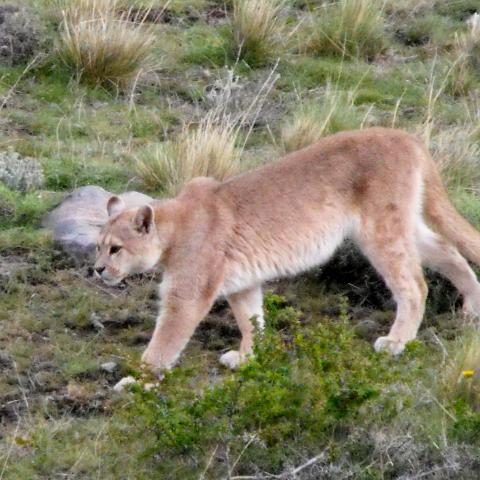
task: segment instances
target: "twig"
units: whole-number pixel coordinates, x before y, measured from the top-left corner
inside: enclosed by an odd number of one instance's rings
[[[18,370],[17,365],[15,361],[13,361],[13,366],[17,380],[19,387],[27,412],[29,412],[29,405],[27,397],[25,393],[25,388],[23,387],[21,379]]]
[[[413,480],[422,478],[438,472],[444,470],[448,470],[454,468],[454,467],[450,465],[445,465],[447,466],[439,467],[435,468],[428,471],[423,472],[410,478]]]
[[[217,444],[210,457],[204,470],[199,477],[199,480],[203,480],[205,477],[205,475],[209,468],[218,449],[219,444]]]
[[[293,477],[306,468],[316,463],[321,460],[325,457],[325,450],[323,452],[310,459],[306,462],[292,469],[290,469],[280,474],[268,474],[257,476],[259,475],[247,476],[238,476],[230,477],[230,480],[252,480],[275,479],[285,479]]]
[[[233,474],[234,470],[235,470],[236,466],[240,460],[244,453],[250,445],[257,437],[256,433],[254,436],[253,434],[245,445],[237,458],[234,462],[231,468],[229,473],[230,475]]]
[[[281,59],[278,57],[267,78],[260,88],[255,97],[240,120],[237,131],[241,130],[243,124],[247,119],[254,107],[256,106],[256,110],[245,137],[241,150],[243,151],[254,127],[255,122],[259,114],[262,109],[268,95],[279,78],[279,75],[274,75]]]
[[[10,98],[12,94],[15,90],[18,84],[21,80],[26,74],[33,66],[36,62],[40,55],[41,54],[37,54],[33,59],[25,68],[21,74],[18,77],[14,83],[7,92],[4,96],[1,104],[0,105],[0,110],[2,110],[3,109]]]
[[[444,407],[431,392],[427,389],[426,388],[426,393],[429,394],[430,398],[435,402],[448,417],[455,422],[457,421],[457,418]]]
[[[326,452],[322,452],[322,453],[308,460],[308,461],[292,470],[291,472],[288,472],[288,474],[295,475],[301,471],[302,470],[314,464],[319,461],[319,460],[324,458]],[[283,474],[284,477],[287,474]]]
[[[15,438],[16,438],[20,423],[20,419],[18,419],[14,433],[13,432],[13,437],[8,450],[6,456],[2,469],[0,473],[0,480],[2,480],[4,476],[8,462],[9,459],[15,442]]]
[[[97,284],[98,283],[93,282],[87,278],[81,275],[77,272],[73,271],[74,272],[68,272],[73,275],[82,279],[87,283],[90,285],[115,298],[119,298],[120,294],[115,294]]]
[[[398,99],[395,106],[392,120],[391,127],[391,128],[395,128],[395,124],[397,119],[398,111],[401,103],[406,92],[406,87]]]
[[[444,364],[446,359],[449,355],[448,352],[444,345],[440,339],[434,331],[431,331],[431,335],[432,335],[435,341],[440,347],[442,351],[443,355],[443,362]]]

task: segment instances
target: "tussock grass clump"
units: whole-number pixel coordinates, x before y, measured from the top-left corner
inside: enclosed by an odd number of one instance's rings
[[[137,157],[136,162],[137,171],[146,186],[154,190],[160,188],[168,194],[175,194],[185,182],[199,176],[205,176],[223,180],[239,171],[239,151],[236,147],[237,131],[233,122],[226,121],[219,123],[212,113],[203,118],[195,130],[185,126],[176,140],[152,146],[146,149]]]
[[[314,143],[324,136],[343,130],[358,128],[361,126],[362,120],[354,104],[355,98],[355,92],[340,91],[329,85],[319,97],[318,102],[302,101],[289,119],[283,125],[280,135],[280,142],[281,150],[286,153],[300,149]]]
[[[319,11],[318,15],[314,17],[312,24],[312,33],[306,49],[321,55],[339,55],[349,57],[362,57],[368,59],[372,59],[386,49],[387,41],[383,11],[383,4],[377,0],[342,0],[327,5]]]
[[[201,119],[196,128],[186,124],[176,139],[146,148],[136,159],[137,172],[147,187],[153,190],[161,190],[169,194],[175,194],[185,182],[199,176],[209,176],[221,181],[237,173],[247,165],[241,165],[240,159],[245,146],[268,95],[278,78],[274,67],[249,104],[239,112],[235,106],[237,98],[235,92],[240,87],[239,80],[231,71],[227,71],[226,77],[218,81],[218,90],[206,99],[212,106],[207,114]],[[242,133],[242,144],[237,146],[241,131]]]
[[[476,13],[467,20],[468,30],[460,34],[456,34],[452,56],[451,79],[450,77],[448,88],[453,95],[466,95],[478,84],[478,73],[476,72],[480,67],[480,14]]]
[[[432,136],[430,143],[432,155],[440,170],[444,182],[447,188],[451,191],[459,189],[477,189],[480,185],[480,145],[475,139],[476,129],[471,126],[466,125],[453,127],[440,131]]]
[[[448,400],[455,402],[459,402],[471,408],[476,411],[480,411],[480,333],[477,328],[470,328],[458,341],[452,353],[446,369],[443,386],[445,394]]]
[[[231,23],[231,31],[234,53],[235,57],[242,59],[252,66],[258,66],[263,65],[275,58],[282,39],[282,35],[284,32],[284,20],[283,16],[284,2],[281,0],[234,0],[233,5],[233,13]]]
[[[75,0],[68,4],[63,11],[63,29],[61,33],[59,48],[59,54],[65,64],[75,71],[80,80],[88,84],[121,87],[125,87],[144,70],[151,68],[153,64],[152,53],[155,38],[151,30],[145,26],[145,17],[135,16],[132,21],[131,12],[127,11],[117,12],[117,2],[104,0]]]

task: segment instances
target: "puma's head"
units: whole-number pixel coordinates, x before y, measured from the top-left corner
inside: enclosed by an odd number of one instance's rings
[[[158,234],[154,216],[154,209],[149,205],[126,210],[124,203],[118,196],[112,196],[107,203],[107,209],[109,216],[109,220],[98,237],[95,266],[95,272],[107,285],[116,285],[129,275],[144,272],[154,267],[159,261],[164,247]]]

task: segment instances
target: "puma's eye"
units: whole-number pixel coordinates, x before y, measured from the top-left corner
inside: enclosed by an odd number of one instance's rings
[[[110,255],[117,253],[121,250],[122,247],[120,246],[112,246],[110,249]]]

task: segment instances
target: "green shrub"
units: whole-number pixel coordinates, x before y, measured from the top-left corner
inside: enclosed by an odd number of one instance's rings
[[[405,44],[409,46],[416,46],[426,44],[430,42],[437,46],[441,46],[448,42],[451,26],[450,22],[444,17],[434,14],[430,14],[424,15],[421,14],[417,15],[408,16],[396,30],[396,36]]]
[[[0,228],[6,228],[15,226],[19,226],[23,227],[28,226],[39,227],[41,219],[46,212],[58,201],[58,196],[48,194],[48,192],[39,192],[23,194],[18,192],[13,191],[4,186],[0,182]]]
[[[369,419],[369,408],[378,401],[376,408],[381,408],[383,419],[390,419],[396,408],[391,404],[387,387],[405,370],[398,363],[374,352],[370,345],[355,338],[353,331],[348,325],[344,305],[340,307],[340,319],[333,321],[325,320],[315,323],[305,323],[302,313],[286,305],[285,299],[276,295],[267,295],[265,301],[267,312],[267,327],[261,338],[257,339],[254,358],[236,372],[229,375],[221,382],[201,392],[193,390],[189,385],[188,374],[180,368],[167,375],[158,390],[145,391],[140,387],[135,387],[135,399],[128,413],[139,429],[153,433],[155,440],[143,453],[151,460],[151,455],[157,455],[156,468],[163,478],[174,478],[168,475],[174,465],[176,478],[194,478],[200,467],[206,464],[216,445],[228,450],[231,459],[235,459],[236,471],[224,471],[229,466],[216,465],[217,471],[223,478],[234,473],[251,474],[260,471],[279,472],[288,464],[300,460],[301,455],[317,453],[334,441],[335,432],[348,432],[351,424],[360,425]],[[402,361],[418,354],[418,349],[409,348]],[[294,453],[297,445],[303,451],[300,456]],[[284,450],[288,442],[289,452]]]

